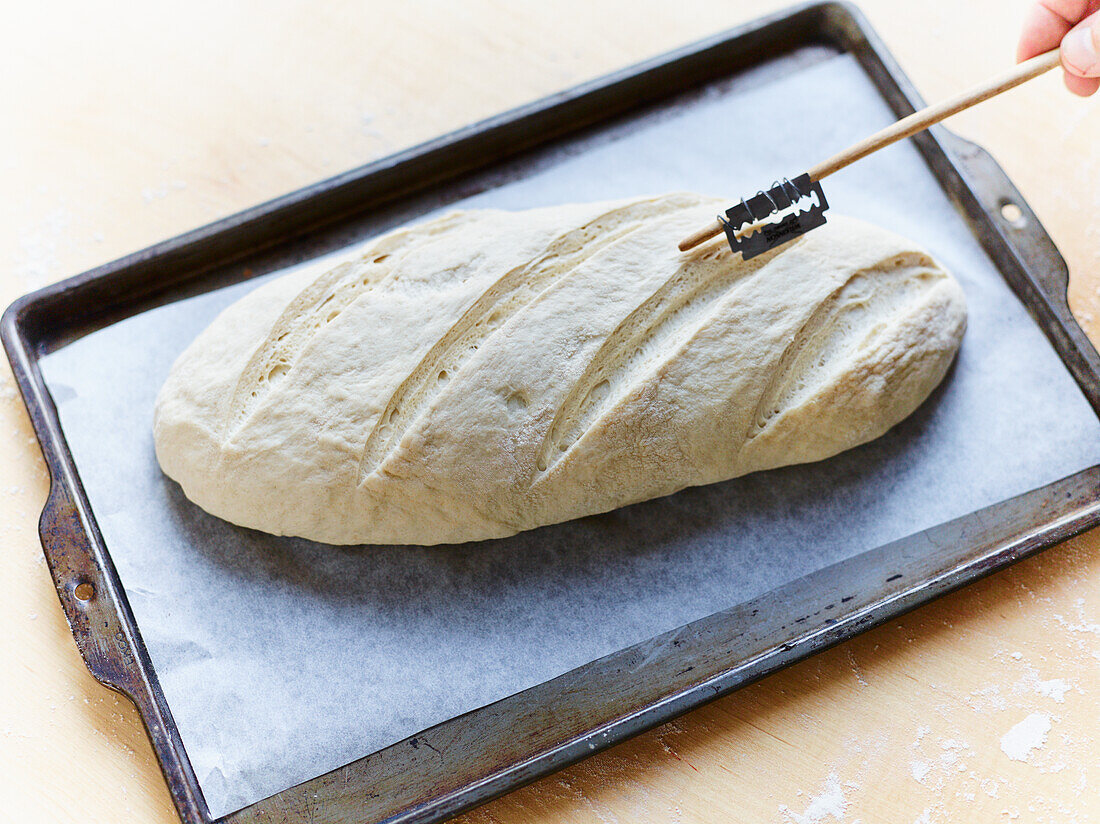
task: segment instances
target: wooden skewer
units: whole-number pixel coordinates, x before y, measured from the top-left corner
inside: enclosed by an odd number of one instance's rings
[[[1003,73],[961,94],[913,113],[811,168],[808,172],[811,181],[817,181],[882,148],[925,129],[955,114],[1034,78],[1060,65],[1060,50],[1056,48],[1022,63]],[[716,219],[712,224],[683,239],[677,247],[685,252],[722,233],[725,227]]]

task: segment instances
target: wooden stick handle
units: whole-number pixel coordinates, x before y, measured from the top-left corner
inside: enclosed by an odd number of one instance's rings
[[[1022,63],[1004,73],[949,99],[922,109],[900,120],[813,167],[808,172],[811,179],[817,181],[884,147],[921,131],[949,117],[1038,76],[1060,65],[1060,54],[1057,48]]]
[[[1022,63],[1002,74],[946,101],[924,108],[900,120],[811,168],[808,173],[811,179],[817,181],[882,148],[925,129],[959,112],[1032,79],[1060,65],[1060,50],[1057,48]],[[679,251],[686,251],[722,233],[723,225],[716,219],[712,224],[695,232],[682,240],[678,245]]]
[[[679,242],[678,247],[681,252],[685,252],[701,244],[722,233],[724,230],[722,223],[717,219],[707,226],[696,231]]]

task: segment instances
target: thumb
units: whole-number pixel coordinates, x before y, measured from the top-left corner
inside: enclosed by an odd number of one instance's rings
[[[1067,33],[1061,42],[1061,51],[1062,61],[1067,71],[1080,77],[1089,78],[1100,77],[1100,11],[1084,20]]]

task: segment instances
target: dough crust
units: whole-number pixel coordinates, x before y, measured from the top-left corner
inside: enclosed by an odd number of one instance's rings
[[[157,399],[153,432],[161,469],[200,507],[237,525],[336,544],[439,544],[496,538],[769,468],[823,459],[880,435],[911,413],[943,378],[965,332],[965,299],[957,282],[932,258],[901,237],[854,219],[832,216],[825,227],[745,263],[718,242],[681,255],[676,241],[720,211],[724,201],[693,194],[672,195],[529,210],[457,212],[382,236],[362,255],[322,273],[299,272],[265,284],[226,309],[179,357]]]

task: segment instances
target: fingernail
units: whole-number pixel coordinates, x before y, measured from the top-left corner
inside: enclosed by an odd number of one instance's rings
[[[1098,54],[1093,34],[1090,27],[1086,25],[1078,27],[1067,34],[1061,43],[1061,54],[1063,59],[1074,71],[1082,76],[1089,77],[1100,76],[1100,54]]]

